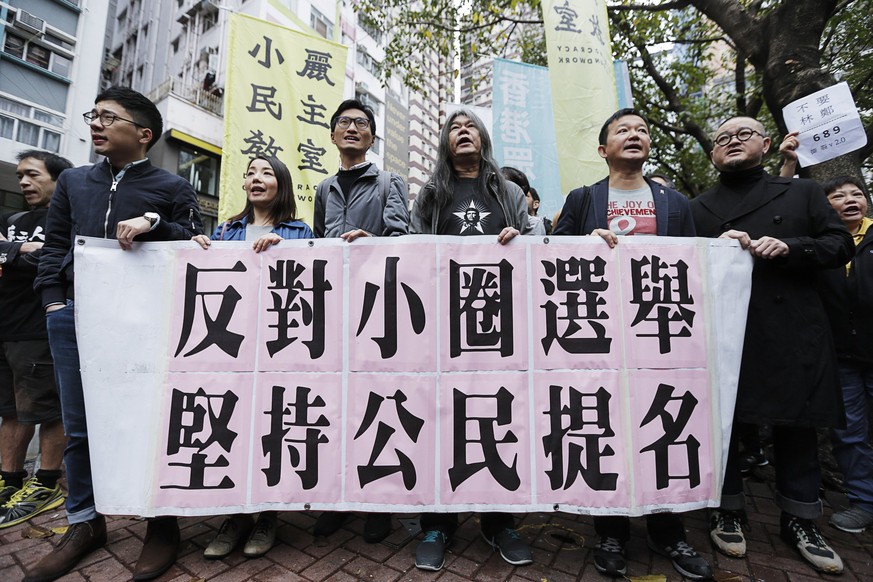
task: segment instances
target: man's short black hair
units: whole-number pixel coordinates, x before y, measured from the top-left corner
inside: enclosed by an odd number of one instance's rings
[[[525,174],[516,168],[508,166],[504,166],[500,170],[505,179],[516,184],[521,188],[523,193],[528,193],[531,189],[528,179]]]
[[[824,191],[828,195],[842,186],[846,184],[851,184],[857,187],[867,196],[869,196],[866,186],[861,180],[856,177],[847,175],[839,176],[829,179],[822,184]]]
[[[657,178],[664,180],[666,188],[667,187],[675,190],[676,188],[675,182],[668,176],[666,174],[659,172],[652,172],[648,177],[653,180]]]
[[[646,116],[638,110],[633,108],[622,108],[611,115],[603,124],[599,134],[599,145],[605,145],[607,140],[609,127],[612,123],[625,116],[636,116],[642,118],[646,124],[647,128],[649,126],[649,122]]]
[[[18,163],[29,158],[36,159],[42,161],[50,175],[53,181],[57,181],[60,174],[64,170],[72,168],[73,164],[65,158],[53,153],[41,150],[32,150],[20,151],[16,156]]]
[[[375,117],[373,110],[369,106],[365,105],[360,101],[356,99],[349,99],[342,102],[330,119],[330,126],[331,132],[335,131],[337,119],[344,112],[351,109],[358,109],[364,112],[369,121],[371,132],[375,138],[377,131]]]
[[[150,129],[152,133],[152,137],[148,144],[146,150],[150,149],[161,137],[163,128],[162,117],[155,104],[142,94],[128,87],[113,86],[100,93],[95,100],[95,104],[102,101],[115,101],[127,110],[137,124]]]

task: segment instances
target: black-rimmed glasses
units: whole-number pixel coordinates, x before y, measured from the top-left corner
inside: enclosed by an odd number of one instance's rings
[[[763,134],[749,128],[743,128],[733,134],[727,133],[723,133],[717,136],[714,141],[715,141],[716,145],[724,147],[729,144],[733,137],[736,137],[739,142],[747,142],[755,134],[765,138]]]
[[[86,124],[90,125],[96,118],[103,127],[107,127],[113,124],[117,120],[128,122],[133,124],[138,127],[145,127],[132,120],[120,117],[114,113],[105,111],[99,114],[95,111],[83,113],[83,117]]]
[[[345,116],[341,116],[336,119],[336,124],[340,129],[344,129],[348,128],[353,121],[358,130],[365,130],[370,126],[370,122],[367,118],[361,117],[353,118]]]

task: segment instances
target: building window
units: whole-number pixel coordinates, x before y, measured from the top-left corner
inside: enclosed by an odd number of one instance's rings
[[[15,119],[0,114],[0,137],[8,139],[14,139],[15,123]]]
[[[58,152],[60,149],[61,134],[59,133],[43,129],[40,147],[47,151],[54,152]]]
[[[359,12],[357,16],[358,25],[374,40],[378,43],[380,43],[382,39],[382,32],[366,23],[363,14]]]
[[[0,96],[0,122],[0,137],[12,140],[35,147],[39,147],[55,153],[60,152],[62,132],[53,128],[63,129],[64,117]]]
[[[72,60],[58,54],[52,55],[51,70],[52,72],[64,77],[70,78]]]
[[[218,193],[219,160],[213,156],[191,147],[184,146],[180,148],[177,174],[190,182],[195,191],[201,194],[217,197]]]
[[[71,71],[72,59],[32,41],[26,41],[22,38],[8,32],[5,39],[3,51],[10,55],[26,61],[31,64],[69,79]]]
[[[25,41],[19,37],[7,33],[4,48],[4,52],[18,58],[24,58],[25,45]]]
[[[314,7],[311,7],[311,27],[320,35],[325,38],[329,39],[333,39],[333,23],[325,16]]]
[[[204,12],[201,18],[201,32],[204,33],[209,30],[213,28],[217,24],[218,18],[218,13],[219,12],[215,11]]]
[[[74,43],[68,41],[61,38],[60,37],[48,32],[46,32],[43,37],[43,40],[47,43],[49,43],[69,51],[73,51],[75,47]]]
[[[39,146],[39,139],[40,127],[35,124],[19,120],[18,124],[17,141],[23,143],[37,147]]]
[[[356,53],[356,57],[357,63],[370,73],[378,78],[379,77],[378,64],[376,60],[363,49],[363,47],[359,47]]]
[[[356,90],[355,98],[363,104],[371,108],[377,118],[380,114],[381,106],[382,104],[375,98],[371,95],[365,91],[360,90]]]

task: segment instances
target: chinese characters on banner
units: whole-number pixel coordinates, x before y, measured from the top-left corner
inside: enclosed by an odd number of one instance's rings
[[[848,84],[842,82],[797,100],[783,108],[783,115],[788,131],[799,131],[798,162],[805,167],[826,161],[856,150],[867,144],[866,134]]]
[[[537,188],[540,198],[539,216],[551,217],[562,208],[564,200],[560,183],[548,72],[547,68],[495,58],[493,68],[493,106],[494,121],[492,129],[495,155],[501,166],[515,167],[525,173],[533,187]]]
[[[606,166],[597,153],[597,138],[602,122],[618,109],[606,4],[605,0],[547,0],[543,5],[543,16],[546,35],[553,114],[561,181],[561,192],[565,195],[581,184],[591,184],[606,176]]]
[[[342,101],[347,47],[242,14],[231,14],[229,18],[228,41],[228,70],[219,214],[222,220],[241,211],[246,199],[240,187],[249,160],[256,155],[275,156],[285,162],[291,172],[299,217],[310,225],[313,218],[315,186],[326,177],[335,172],[337,164],[335,149],[330,140],[329,119],[336,106]]]
[[[718,504],[726,441],[733,412],[752,262],[732,241],[655,237],[623,242],[613,250],[592,237],[519,238],[503,248],[490,238],[412,236],[347,243],[338,240],[288,241],[257,255],[244,243],[216,243],[206,252],[189,242],[144,244],[138,253],[117,253],[111,242],[85,238],[77,247],[77,311],[98,510],[114,514],[209,514],[263,509],[365,509],[399,511],[493,509],[637,514],[672,507],[688,509]],[[107,313],[119,325],[106,330]]]

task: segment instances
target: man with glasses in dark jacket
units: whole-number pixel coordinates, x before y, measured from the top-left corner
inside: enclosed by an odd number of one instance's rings
[[[123,250],[130,250],[137,241],[187,240],[203,231],[195,191],[184,179],[152,165],[145,154],[162,136],[162,118],[155,105],[140,93],[124,87],[111,87],[97,96],[93,110],[85,114],[95,152],[106,158],[96,164],[65,171],[59,178],[47,219],[46,238],[34,288],[41,292],[58,382],[64,427],[69,441],[64,456],[68,482],[67,515],[70,526],[58,545],[27,571],[24,582],[42,582],[56,579],[68,572],[85,556],[104,545],[107,539],[105,519],[95,509],[85,407],[74,316],[73,248],[75,235],[116,239]],[[149,519],[143,550],[132,574],[134,580],[146,580],[157,577],[171,567],[175,560],[180,538],[176,517]]]

